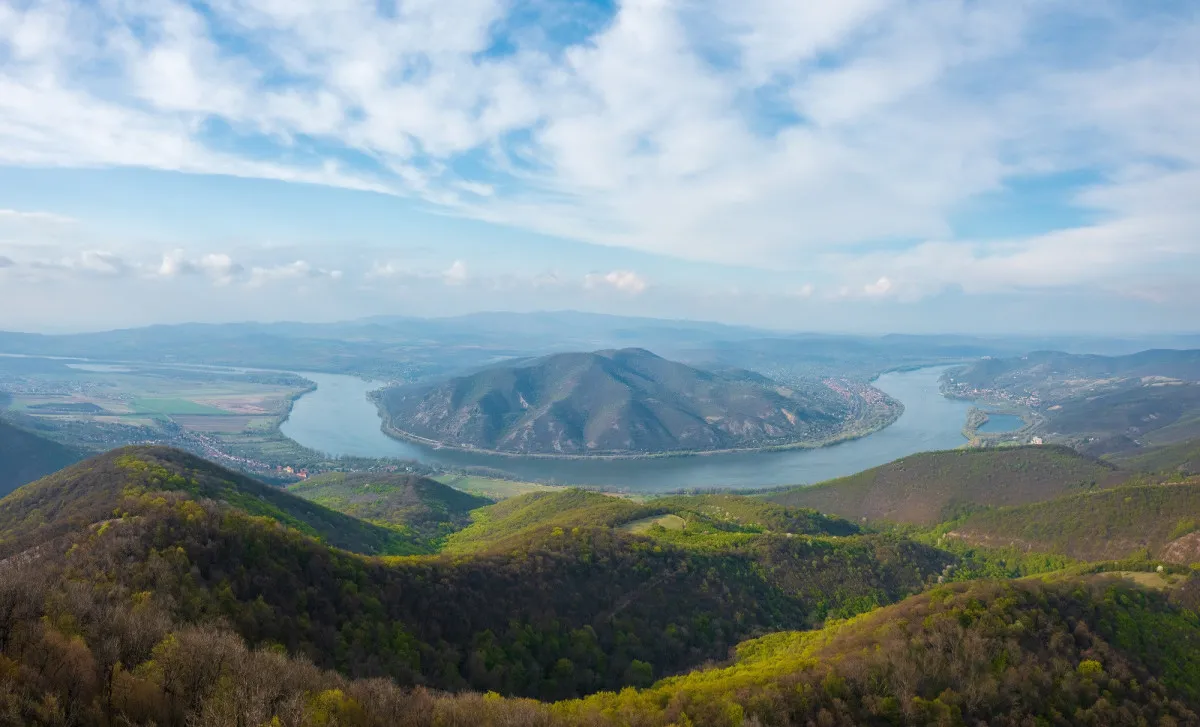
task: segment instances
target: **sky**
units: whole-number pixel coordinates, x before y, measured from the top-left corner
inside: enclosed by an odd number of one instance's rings
[[[481,310],[575,310],[744,323],[790,330],[866,332],[1196,332],[1200,298],[1200,5],[1192,0],[463,0],[0,0],[0,330],[69,331],[188,321],[335,320],[382,314],[442,316]]]

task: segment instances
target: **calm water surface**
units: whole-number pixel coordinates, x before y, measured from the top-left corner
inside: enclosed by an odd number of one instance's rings
[[[979,432],[988,433],[1003,433],[1015,431],[1023,427],[1024,423],[1023,419],[1019,416],[1004,414],[989,414],[988,421],[983,425],[977,428]]]
[[[297,374],[315,382],[319,388],[297,401],[288,420],[281,426],[284,434],[303,445],[329,454],[412,459],[435,465],[482,466],[503,470],[518,477],[568,484],[601,485],[648,492],[711,486],[749,488],[812,483],[857,472],[916,452],[956,448],[965,442],[961,432],[970,403],[947,399],[939,394],[938,379],[944,368],[938,367],[882,375],[874,384],[905,404],[905,412],[895,424],[868,437],[819,449],[636,460],[555,460],[508,458],[433,449],[392,439],[381,432],[379,415],[366,393],[380,385],[347,376],[309,373]]]

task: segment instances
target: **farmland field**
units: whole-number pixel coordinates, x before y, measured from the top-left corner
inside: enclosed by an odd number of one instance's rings
[[[224,415],[229,413],[224,410],[185,399],[152,399],[144,398],[135,400],[133,406],[134,410],[139,413],[151,413],[169,415]]]
[[[229,415],[176,415],[171,418],[186,430],[192,431],[230,433],[234,433],[246,431],[255,418],[247,416]]]
[[[288,464],[307,451],[279,434],[278,427],[296,397],[312,386],[311,382],[292,374],[130,364],[112,365],[0,356],[0,398],[8,417],[21,419],[33,428],[76,441],[97,450],[146,441],[169,442],[211,457],[235,451],[241,465],[251,465],[265,455],[269,461],[258,464]]]

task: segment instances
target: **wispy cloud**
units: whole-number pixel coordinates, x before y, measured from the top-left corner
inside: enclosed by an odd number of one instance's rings
[[[51,224],[70,224],[76,221],[72,218],[52,213],[37,211],[22,211],[10,209],[0,209],[0,222],[50,223]]]
[[[592,273],[585,276],[584,281],[584,286],[589,289],[608,288],[635,295],[645,291],[648,284],[645,278],[635,272],[626,270],[615,270],[607,273]]]
[[[461,260],[456,260],[443,272],[443,279],[447,285],[461,285],[468,281],[469,275],[465,262]]]
[[[172,278],[182,275],[203,275],[208,277],[222,287],[230,284],[244,271],[244,266],[234,261],[227,253],[209,253],[193,259],[189,258],[183,250],[174,250],[163,254],[161,264],[152,272],[159,277]]]
[[[1155,6],[1121,0],[1090,3],[1018,2],[711,0],[693,3],[628,0],[604,17],[557,18],[524,15],[504,0],[405,3],[396,13],[382,13],[377,2],[213,0],[200,7],[184,0],[131,3],[35,1],[0,6],[0,164],[52,166],[136,166],[330,185],[417,198],[442,211],[568,238],[697,260],[795,272],[822,282],[817,295],[915,300],[950,289],[984,293],[1112,283],[1115,278],[1200,263],[1200,94],[1195,74],[1200,20],[1183,2]],[[1089,211],[1089,223],[1053,224],[1024,236],[959,234],[956,221],[972,199],[1078,171],[1088,180],[1063,194],[1065,208]],[[226,284],[243,277],[250,286],[338,273],[303,260],[236,267],[231,259],[171,258],[156,266],[159,276],[201,273]],[[641,294],[647,282],[635,273],[617,270],[588,276],[583,285]],[[69,264],[112,276],[133,268],[95,257]],[[432,275],[459,286],[470,276],[456,264]],[[384,262],[372,275],[397,278],[410,273]],[[41,213],[0,210],[0,219],[32,219]]]
[[[257,287],[276,282],[309,279],[318,279],[339,280],[343,278],[343,272],[339,270],[332,270],[316,267],[305,260],[297,260],[289,263],[265,267],[253,267],[250,271],[247,285],[251,287]]]

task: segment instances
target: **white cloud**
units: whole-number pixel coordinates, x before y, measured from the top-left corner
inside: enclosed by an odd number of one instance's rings
[[[712,0],[694,3],[629,0],[570,48],[555,46],[551,33],[523,26],[505,38],[512,53],[488,54],[499,30],[517,22],[503,0],[404,3],[394,15],[379,15],[376,2],[213,0],[202,11],[184,0],[131,3],[34,1],[0,9],[0,164],[59,166],[136,166],[324,184],[418,197],[445,211],[575,239],[693,259],[808,273],[811,267],[855,295],[915,299],[950,288],[981,292],[1099,283],[1169,265],[1195,265],[1200,248],[1200,219],[1189,212],[1200,189],[1200,85],[1195,82],[1200,19],[1185,12],[1140,13],[1138,4],[849,0],[827,3],[780,0]],[[954,218],[970,200],[1024,178],[1084,171],[1094,174],[1094,187],[1073,200],[1100,220],[1059,232],[988,241],[955,239]],[[231,260],[164,258],[156,273],[169,277],[195,270],[227,284],[242,273]],[[262,263],[248,273],[249,284],[339,274],[298,262]],[[640,293],[646,282],[634,273],[588,275],[583,284]],[[438,275],[447,284],[463,284],[469,276],[460,261]],[[112,261],[78,259],[73,266],[118,275]],[[898,241],[893,251],[861,253],[859,244]],[[371,272],[377,278],[411,274],[386,262]],[[41,215],[0,209],[0,221]],[[1062,27],[1087,27],[1086,36],[1052,33]]]
[[[110,251],[102,250],[84,250],[75,254],[52,260],[38,260],[33,263],[33,267],[47,270],[70,271],[99,276],[112,277],[122,276],[134,270],[121,256]]]
[[[243,266],[235,262],[229,255],[222,253],[208,253],[196,259],[189,259],[183,250],[177,249],[164,254],[161,263],[154,272],[156,276],[171,278],[183,275],[203,274],[220,286],[229,285],[244,270]]]
[[[66,224],[75,223],[74,219],[69,217],[51,213],[36,211],[21,211],[9,209],[0,209],[0,221],[9,222]]]
[[[811,298],[815,292],[815,288],[813,284],[809,283],[805,283],[798,288],[791,292],[792,297],[803,298]]]
[[[15,267],[16,263],[12,259],[2,255],[0,255],[0,269],[12,267]]]
[[[343,272],[339,270],[329,270],[316,267],[305,260],[297,260],[289,263],[270,266],[258,266],[251,268],[247,286],[252,287],[258,287],[268,284],[284,281],[310,279],[321,279],[340,280],[343,276]],[[211,261],[217,263],[223,263],[223,260]]]
[[[196,267],[208,275],[217,285],[227,285],[233,281],[234,277],[242,272],[243,267],[226,254],[216,253],[210,253],[203,256],[195,263]]]
[[[863,287],[863,293],[869,297],[881,297],[886,295],[892,290],[893,286],[890,280],[886,277],[880,277],[876,282],[868,284]]]
[[[647,280],[635,272],[626,270],[615,270],[607,273],[592,273],[585,276],[584,281],[585,287],[589,289],[608,288],[635,295],[644,292],[648,286]]]
[[[444,282],[448,285],[461,285],[468,281],[468,271],[465,263],[461,260],[455,260],[448,269],[444,271],[443,276]]]

